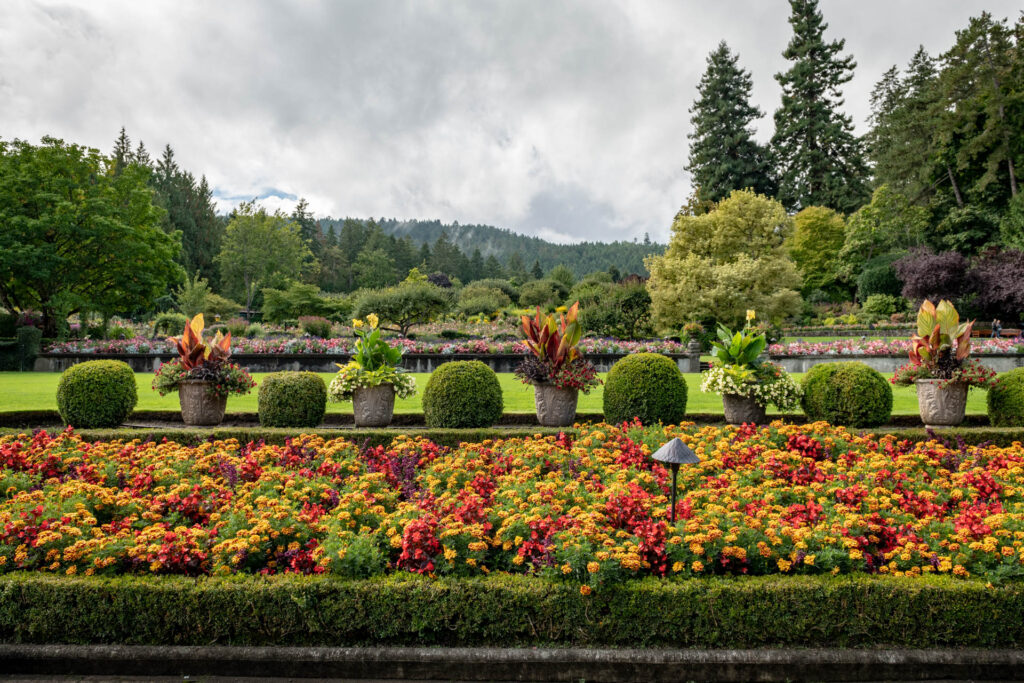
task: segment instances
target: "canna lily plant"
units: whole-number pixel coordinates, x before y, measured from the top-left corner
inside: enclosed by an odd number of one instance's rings
[[[560,388],[581,390],[586,393],[600,382],[593,364],[583,358],[578,346],[582,336],[582,326],[578,320],[579,302],[575,303],[556,318],[553,314],[542,315],[538,305],[535,317],[523,315],[521,319],[525,342],[533,355],[518,366],[515,374],[525,383],[551,383]]]
[[[153,381],[153,389],[164,395],[177,390],[182,382],[188,380],[199,380],[209,382],[209,393],[223,397],[231,393],[244,394],[251,390],[256,384],[245,369],[229,361],[231,354],[231,333],[223,334],[219,331],[208,343],[202,338],[205,325],[204,316],[200,313],[187,322],[183,334],[179,337],[167,338],[176,347],[179,357],[160,366]]]
[[[918,313],[916,334],[912,335],[909,356],[910,362],[898,369],[891,380],[894,384],[906,386],[924,379],[943,379],[943,387],[955,383],[963,383],[969,387],[990,388],[995,382],[995,373],[969,357],[971,352],[971,334],[974,321],[961,322],[953,303],[943,299],[937,306],[929,300],[924,300]]]

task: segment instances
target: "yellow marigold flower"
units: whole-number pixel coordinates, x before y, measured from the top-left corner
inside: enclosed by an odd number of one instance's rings
[[[518,566],[523,564],[524,560],[522,556],[517,554],[517,555],[513,557],[512,562],[513,564]]]
[[[589,562],[587,565],[587,569],[589,573],[597,573],[600,569],[600,564],[597,562]]]
[[[814,566],[815,561],[816,557],[814,554],[810,554],[804,557],[804,563],[810,566]]]
[[[564,564],[566,565],[562,565],[560,569],[563,574],[567,574],[571,573],[572,569],[570,565],[568,564]]]
[[[675,573],[681,572],[684,568],[685,565],[681,562],[678,561],[674,563],[672,567],[672,571]]]
[[[703,571],[704,567],[703,563],[699,561],[693,561],[691,565],[691,569],[695,572],[699,572]]]
[[[592,590],[588,585],[585,584],[580,587],[580,593],[585,596],[591,594]]]
[[[457,557],[457,551],[453,548],[446,547],[444,551],[444,555],[445,559],[450,561]]]
[[[960,577],[965,578],[970,576],[970,572],[963,566],[958,564],[953,569],[953,574]]]
[[[788,572],[793,564],[789,561],[781,558],[777,560],[777,565],[780,571],[784,572]]]

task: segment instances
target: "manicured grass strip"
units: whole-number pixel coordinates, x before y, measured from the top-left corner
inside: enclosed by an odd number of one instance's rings
[[[56,410],[56,389],[60,373],[32,373],[0,372],[0,412],[31,410]],[[512,373],[501,373],[497,376],[502,387],[506,413],[534,413],[533,387],[522,384]],[[139,401],[135,410],[179,410],[177,393],[162,397],[151,389],[152,373],[136,373]],[[688,390],[687,414],[708,413],[723,414],[721,396],[700,392],[700,374],[685,374]],[[917,415],[918,409],[916,393],[913,387],[894,387],[893,415]],[[396,413],[422,413],[421,396],[430,374],[419,373],[414,375],[418,388],[417,395],[409,399],[396,400]],[[247,395],[229,397],[227,407],[230,413],[257,412],[257,389]],[[578,409],[581,413],[602,412],[602,388],[598,387],[588,395],[580,395]],[[985,393],[977,390],[968,393],[967,414],[986,414]],[[327,403],[327,413],[352,414],[352,403]],[[327,383],[334,377],[333,373],[320,373]],[[254,377],[258,383],[266,374],[254,373]],[[803,375],[796,373],[795,378],[799,381]],[[778,414],[775,410],[769,410],[769,414]]]
[[[762,577],[697,579],[686,581],[647,579],[604,588],[583,596],[578,585],[530,577],[502,575],[469,579],[430,579],[404,575],[361,581],[295,576],[223,578],[127,577],[109,579],[13,573],[0,578],[0,640],[7,642],[62,643],[117,643],[129,645],[265,645],[288,646],[405,645],[485,646],[542,645],[738,648],[781,646],[834,647],[1018,647],[1024,644],[1024,586],[1014,583],[991,588],[980,582],[941,577],[917,579],[870,577]]]

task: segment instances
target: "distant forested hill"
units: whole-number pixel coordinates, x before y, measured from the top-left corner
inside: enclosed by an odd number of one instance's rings
[[[515,253],[528,268],[537,260],[545,272],[560,264],[565,264],[579,276],[594,271],[607,270],[613,265],[624,275],[632,273],[648,275],[642,260],[650,254],[661,254],[666,246],[648,241],[583,242],[572,244],[559,244],[493,226],[455,223],[447,224],[440,221],[380,219],[376,222],[387,234],[400,238],[408,237],[417,244],[434,244],[443,233],[468,256],[477,248],[484,258],[493,255],[505,266]],[[332,224],[339,232],[345,219],[326,219],[320,221],[323,230],[327,231]]]

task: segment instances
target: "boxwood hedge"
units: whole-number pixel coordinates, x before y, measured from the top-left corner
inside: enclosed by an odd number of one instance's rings
[[[184,645],[193,644],[305,646],[382,645],[575,645],[579,646],[744,648],[782,646],[1019,647],[1024,644],[1024,585],[1013,583],[992,587],[982,582],[944,577],[914,578],[821,576],[713,578],[678,581],[652,579],[630,582],[582,595],[578,585],[530,577],[502,575],[470,579],[430,579],[408,575],[354,581],[302,576],[194,578],[178,577],[71,577],[40,574],[9,574],[0,578],[0,641],[48,643],[118,643],[128,645]]]

